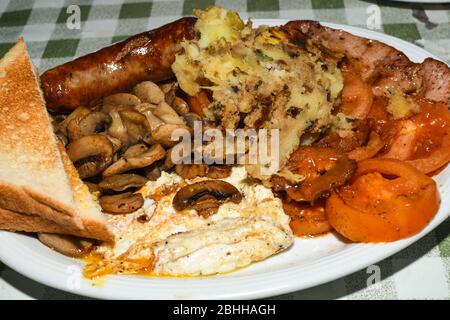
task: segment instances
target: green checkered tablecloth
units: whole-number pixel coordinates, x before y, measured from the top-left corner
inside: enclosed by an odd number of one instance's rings
[[[132,35],[161,25],[185,15],[190,15],[193,8],[202,8],[215,4],[238,11],[242,17],[263,18],[309,19],[352,25],[376,30],[407,40],[435,54],[450,63],[450,4],[423,5],[389,1],[325,0],[187,0],[183,1],[159,0],[150,1],[100,0],[87,1],[63,0],[0,0],[0,54],[4,53],[20,36],[24,36],[34,63],[42,71]],[[381,281],[368,286],[368,280],[374,269],[365,269],[348,276],[320,286],[275,298],[289,299],[306,298],[383,299],[450,299],[450,220],[447,220],[427,236],[403,251],[377,264],[374,268],[380,271]],[[44,286],[18,274],[0,263],[0,299],[15,298],[82,298]],[[80,10],[80,29],[69,29],[67,23],[74,23],[70,18],[73,13],[71,5],[77,5]]]

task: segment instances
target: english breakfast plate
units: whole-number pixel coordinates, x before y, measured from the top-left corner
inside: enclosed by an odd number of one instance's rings
[[[108,276],[100,282],[93,282],[82,277],[83,262],[66,257],[51,250],[36,239],[27,235],[1,231],[0,236],[0,260],[13,269],[34,280],[58,289],[86,296],[107,299],[243,299],[264,298],[308,288],[342,277],[366,267],[394,254],[412,244],[432,230],[450,216],[450,169],[447,168],[434,178],[437,182],[441,197],[441,207],[432,221],[419,233],[407,239],[384,244],[362,244],[348,243],[333,234],[312,238],[296,238],[295,243],[288,250],[261,262],[256,263],[238,271],[222,275],[190,278],[133,276]],[[362,37],[378,40],[390,45],[403,52],[414,62],[419,62],[428,57],[437,58],[419,47],[399,39],[382,34],[354,27],[332,24],[323,24],[332,28],[341,29]],[[288,22],[284,20],[254,20],[254,25],[279,25]]]

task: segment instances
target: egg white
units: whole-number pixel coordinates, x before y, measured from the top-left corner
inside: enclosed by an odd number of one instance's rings
[[[207,218],[200,217],[195,210],[185,210],[179,213],[172,207],[172,200],[181,185],[194,183],[208,178],[196,178],[192,180],[184,180],[174,173],[163,172],[158,181],[150,181],[140,191],[146,197],[143,207],[136,212],[126,215],[108,215],[108,222],[116,238],[115,244],[102,244],[95,249],[95,254],[102,257],[103,261],[113,262],[122,261],[153,261],[153,274],[158,275],[186,275],[191,276],[208,275],[232,271],[269,257],[288,248],[293,242],[294,238],[289,225],[289,218],[283,211],[281,201],[273,195],[271,190],[247,178],[247,174],[244,167],[234,167],[229,178],[223,179],[239,189],[243,196],[241,203],[237,204],[229,202],[222,204],[217,213]],[[120,272],[129,273],[138,272],[139,264],[122,264]],[[172,191],[156,201],[151,198],[161,192],[162,188]]]

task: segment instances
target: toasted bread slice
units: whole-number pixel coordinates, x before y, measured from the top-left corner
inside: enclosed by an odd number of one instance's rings
[[[112,236],[105,225],[97,227],[85,217],[91,217],[92,213],[81,213],[87,198],[91,201],[90,194],[75,190],[81,189],[82,183],[79,179],[70,161],[64,165],[39,86],[38,79],[26,49],[25,42],[21,38],[6,54],[0,61],[0,229],[19,231],[64,233],[105,240],[110,240]],[[104,224],[104,219],[94,220],[100,224]],[[93,212],[92,203],[86,212]],[[101,215],[97,207],[95,216]]]

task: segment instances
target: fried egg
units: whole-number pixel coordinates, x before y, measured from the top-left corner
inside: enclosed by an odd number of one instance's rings
[[[148,182],[140,191],[145,197],[144,206],[135,212],[127,215],[108,215],[108,222],[116,238],[115,244],[103,243],[96,248],[92,255],[93,259],[86,265],[85,274],[89,277],[112,273],[140,273],[144,272],[159,276],[198,276],[229,272],[267,258],[288,248],[293,242],[294,238],[289,225],[290,218],[283,212],[281,200],[275,197],[270,189],[249,179],[245,167],[234,167],[230,176],[223,180],[235,186],[242,193],[242,201],[238,204],[227,202],[221,205],[217,213],[206,218],[199,215],[192,209],[177,211],[172,207],[172,201],[178,189],[185,185],[208,179],[200,178],[185,180],[176,174],[163,172],[158,180]]]

